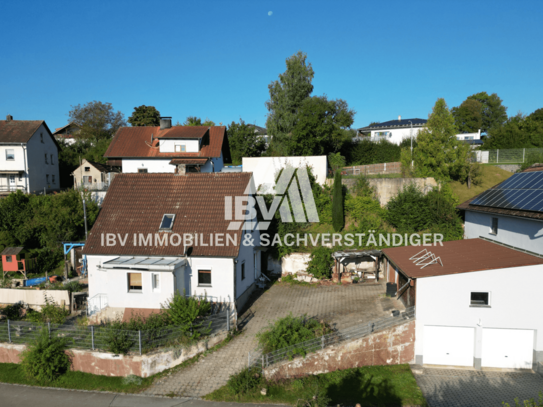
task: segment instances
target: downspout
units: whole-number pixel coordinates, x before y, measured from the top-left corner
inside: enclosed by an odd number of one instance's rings
[[[26,164],[28,160],[27,159],[27,151],[24,143],[21,143],[21,147],[23,148],[24,165],[25,177],[25,193],[29,194],[28,187],[28,171],[27,164]]]

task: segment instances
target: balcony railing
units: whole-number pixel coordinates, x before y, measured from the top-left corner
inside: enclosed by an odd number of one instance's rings
[[[75,186],[75,188],[80,190],[95,191],[104,191],[108,190],[109,186],[109,183],[103,182],[94,182],[92,183],[80,183]]]
[[[17,190],[25,191],[25,186],[23,185],[0,185],[0,193],[11,192],[13,192]]]

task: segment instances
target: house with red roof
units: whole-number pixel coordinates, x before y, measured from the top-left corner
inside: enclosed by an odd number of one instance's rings
[[[252,189],[248,188],[252,181],[250,173],[126,173],[118,174],[112,182],[83,250],[87,260],[89,283],[89,308],[91,314],[102,311],[105,306],[127,315],[136,312],[155,312],[176,293],[197,296],[205,296],[213,302],[234,304],[238,310],[244,306],[261,275],[261,253],[259,249],[260,236],[258,231],[251,228],[232,230],[228,218],[233,219],[234,209],[225,204],[228,197],[244,200]]]
[[[543,321],[538,312],[541,307],[541,288],[543,284],[543,257],[511,248],[486,239],[478,238],[444,242],[442,246],[408,246],[383,249],[383,269],[389,291],[409,306],[416,306],[415,360],[416,364],[464,367],[479,369],[503,368],[543,370]]]
[[[161,117],[159,126],[123,127],[117,131],[108,149],[104,155],[108,160],[107,165],[121,167],[123,173],[167,173],[190,172],[220,172],[225,162],[230,160],[230,154],[225,126],[172,126],[170,117]]]

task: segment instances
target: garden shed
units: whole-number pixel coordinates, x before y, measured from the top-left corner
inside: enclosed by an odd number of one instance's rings
[[[0,254],[2,258],[3,277],[5,278],[6,273],[14,271],[22,273],[26,280],[26,267],[25,260],[20,258],[20,254],[24,247],[7,247]]]

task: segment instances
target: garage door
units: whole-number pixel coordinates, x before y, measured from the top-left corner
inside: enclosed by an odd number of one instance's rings
[[[474,328],[432,326],[424,326],[423,364],[445,365],[458,366],[473,366],[474,360]]]
[[[534,332],[530,330],[498,329],[484,328],[482,340],[482,358],[481,362],[483,367],[509,368],[526,369],[532,369],[532,365],[534,338]]]

